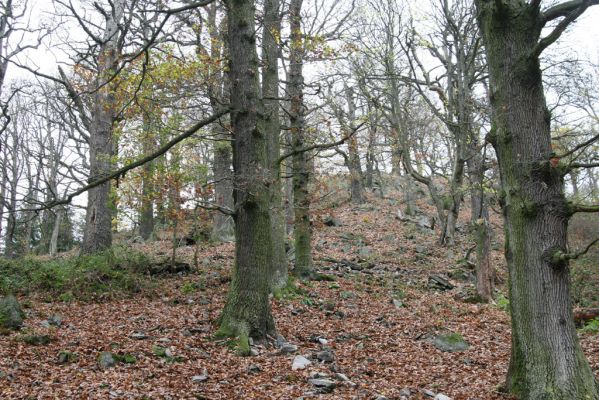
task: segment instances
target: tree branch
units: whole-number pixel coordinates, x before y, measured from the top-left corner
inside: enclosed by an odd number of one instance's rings
[[[592,246],[599,242],[599,238],[597,238],[591,242],[583,249],[577,252],[571,253],[565,253],[559,250],[553,253],[551,261],[555,264],[559,264],[566,261],[576,259],[585,254],[589,251]]]
[[[217,112],[211,116],[198,122],[154,152],[98,179],[69,194],[63,199],[52,201],[43,205],[42,207],[35,209],[26,209],[22,211],[39,211],[52,208],[56,206],[69,204],[73,198],[91,189],[107,182],[125,175],[129,171],[142,165],[164,154],[170,149],[177,144],[196,133],[199,129],[217,120],[230,111],[228,107]]]

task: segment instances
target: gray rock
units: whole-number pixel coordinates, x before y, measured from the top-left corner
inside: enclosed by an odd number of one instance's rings
[[[337,218],[331,215],[328,215],[324,217],[323,222],[326,226],[334,227],[338,227],[342,225],[340,220]]]
[[[313,372],[309,374],[310,379],[318,379],[329,378],[329,375],[325,373],[319,372]]]
[[[7,297],[0,298],[0,328],[11,329],[15,330],[20,328],[22,326],[25,315],[20,306],[16,298],[12,295],[5,296]]]
[[[322,345],[323,345],[323,346],[328,344],[328,340],[324,338],[318,338],[318,342]]]
[[[392,304],[398,309],[405,307],[404,303],[400,300],[396,299],[392,299]]]
[[[40,323],[43,327],[47,328],[54,327],[59,327],[62,323],[62,317],[58,315],[52,315]]]
[[[328,350],[324,350],[317,353],[316,352],[316,357],[319,361],[327,363],[333,362],[335,359],[335,357],[332,351]]]
[[[280,352],[283,354],[290,354],[295,352],[298,350],[298,346],[290,343],[284,343],[280,348]]]
[[[335,376],[336,379],[341,381],[348,382],[351,380],[344,374],[340,373],[336,373]]]
[[[141,332],[133,332],[129,337],[132,339],[139,340],[143,340],[148,338],[148,337],[145,333]]]
[[[116,365],[117,361],[114,355],[110,352],[103,351],[99,356],[98,359],[98,364],[102,369],[106,369],[112,367]]]
[[[459,333],[451,333],[447,334],[437,335],[433,340],[433,345],[438,349],[442,351],[449,352],[455,352],[464,351],[469,349],[469,345]]]
[[[202,374],[200,375],[196,375],[192,377],[192,382],[197,383],[205,382],[209,377],[206,369],[204,369]]]
[[[452,400],[451,398],[443,394],[439,393],[434,398],[434,400]]]
[[[322,379],[318,378],[316,379],[309,379],[309,383],[318,388],[319,392],[324,393],[328,393],[332,392],[335,388],[337,384],[333,381],[329,379]]]
[[[299,370],[304,369],[308,366],[312,364],[312,362],[303,356],[299,355],[296,355],[294,359],[292,365],[292,370]]]
[[[251,374],[255,374],[261,372],[262,370],[260,367],[254,364],[250,364],[247,368],[247,372]]]

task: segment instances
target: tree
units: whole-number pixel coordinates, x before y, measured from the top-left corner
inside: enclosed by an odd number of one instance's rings
[[[234,139],[233,154],[234,177],[235,225],[236,250],[231,284],[224,309],[220,317],[220,325],[219,334],[239,337],[240,351],[244,354],[249,354],[249,338],[263,340],[275,334],[275,326],[271,311],[269,297],[272,248],[271,244],[272,230],[270,211],[270,185],[273,179],[269,163],[268,148],[268,138],[258,123],[260,104],[259,98],[258,61],[255,39],[255,6],[253,1],[245,0],[231,0],[226,2],[228,23],[229,63],[231,86],[231,124]]]
[[[541,11],[541,0],[526,2],[511,0],[476,0],[478,22],[484,41],[490,76],[490,98],[492,109],[492,130],[489,136],[497,154],[501,178],[501,201],[504,214],[505,251],[509,274],[510,303],[512,326],[512,340],[511,357],[506,384],[508,390],[523,399],[599,399],[599,386],[593,373],[581,350],[572,316],[569,275],[567,240],[568,219],[577,209],[566,201],[563,188],[563,171],[558,164],[551,162],[550,113],[546,106],[539,57],[548,46],[555,42],[571,23],[597,1],[579,0],[563,2]],[[541,38],[542,30],[547,24],[559,20],[548,35]]]

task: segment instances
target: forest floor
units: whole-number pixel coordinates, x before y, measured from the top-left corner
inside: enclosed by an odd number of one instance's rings
[[[154,279],[152,293],[140,293],[131,297],[95,302],[49,302],[42,296],[19,297],[28,314],[23,331],[45,336],[51,340],[45,345],[31,345],[19,339],[23,332],[0,337],[0,399],[352,399],[431,399],[439,392],[453,399],[509,399],[499,391],[509,363],[510,329],[505,297],[492,304],[468,304],[459,297],[473,287],[471,281],[457,279],[465,272],[458,267],[471,243],[468,234],[460,233],[453,248],[437,246],[435,232],[395,218],[400,205],[395,200],[371,198],[369,203],[358,207],[346,203],[331,209],[316,210],[314,224],[315,260],[320,272],[337,277],[335,281],[296,282],[302,290],[271,301],[277,329],[297,350],[282,354],[277,348],[256,346],[257,355],[239,358],[226,340],[214,340],[215,322],[224,304],[233,260],[234,244],[200,245],[198,272]],[[495,214],[492,219],[495,232],[492,261],[498,272],[499,288],[505,295],[505,263],[502,252],[500,220]],[[432,343],[436,334],[457,333],[470,345],[467,351],[443,352]],[[581,343],[595,373],[599,373],[599,334],[581,333]],[[138,249],[158,257],[167,257],[170,245],[167,241],[135,245]],[[330,393],[321,394],[309,380],[321,373],[337,383]],[[448,290],[432,289],[427,282],[433,273],[448,277],[455,288]],[[98,356],[105,350],[121,356],[123,361],[103,370],[98,364]],[[300,354],[312,361],[304,370],[292,370],[292,362]],[[178,248],[178,259],[192,262],[194,246]],[[331,213],[342,225],[328,227],[322,222]],[[68,351],[76,356],[59,363],[59,352]],[[432,209],[421,203],[421,209],[432,216]],[[60,324],[50,318],[60,316]],[[469,213],[463,210],[464,222]]]

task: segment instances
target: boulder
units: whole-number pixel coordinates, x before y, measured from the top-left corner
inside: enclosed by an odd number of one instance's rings
[[[0,298],[0,328],[16,330],[22,326],[25,316],[16,298],[11,295],[5,296],[7,297]]]

